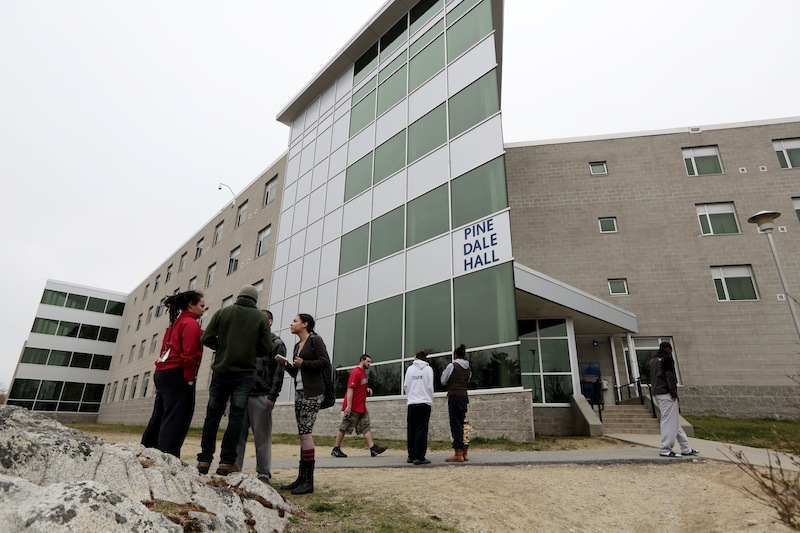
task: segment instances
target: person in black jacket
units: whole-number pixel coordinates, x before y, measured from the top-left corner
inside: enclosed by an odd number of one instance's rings
[[[283,385],[284,367],[277,363],[276,355],[286,356],[286,348],[284,343],[276,333],[271,333],[272,345],[272,353],[260,355],[256,358],[256,369],[253,383],[242,423],[242,430],[237,448],[237,457],[236,464],[238,469],[242,470],[247,440],[250,427],[253,431],[256,453],[256,468],[258,479],[268,484],[271,478],[272,411]],[[273,322],[273,314],[268,310],[263,310],[267,317],[271,329]]]
[[[680,425],[680,420],[677,381],[671,343],[662,342],[656,355],[650,362],[651,378],[651,394],[655,399],[661,412],[660,428],[661,430],[660,455],[664,457],[678,458],[684,455],[695,455],[700,453],[689,445],[687,436]],[[677,438],[682,453],[675,453],[672,449]]]
[[[301,313],[295,317],[291,325],[291,332],[299,337],[299,341],[294,347],[292,362],[280,361],[287,371],[295,380],[295,411],[301,448],[301,458],[298,477],[294,482],[282,486],[281,490],[291,490],[291,494],[302,494],[313,493],[313,485],[315,461],[315,449],[312,433],[316,418],[324,397],[325,387],[323,372],[330,372],[330,359],[324,341],[314,331],[315,320],[311,315]]]

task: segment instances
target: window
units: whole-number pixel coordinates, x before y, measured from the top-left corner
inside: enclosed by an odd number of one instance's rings
[[[82,339],[93,340],[97,340],[99,334],[100,328],[99,326],[87,324],[81,324],[79,332],[78,337]]]
[[[147,342],[146,343],[146,339],[145,339],[141,341],[141,342],[138,354],[138,359],[144,358],[143,357]]]
[[[159,288],[160,280],[160,275],[157,275],[154,282],[154,286],[153,290],[154,294]]]
[[[372,183],[373,151],[360,159],[347,168],[345,178],[345,193],[344,200],[347,201],[353,198],[370,187]]]
[[[118,329],[114,328],[106,327],[100,327],[100,333],[98,339],[99,341],[110,342],[116,342],[118,334]]]
[[[214,282],[216,267],[216,262],[208,267],[206,278],[205,287],[209,288],[213,286]]]
[[[66,301],[67,293],[53,290],[45,289],[40,303],[54,306],[63,307]]]
[[[247,215],[247,210],[248,202],[246,201],[240,205],[238,209],[237,214],[236,226],[238,227],[242,225],[246,221]]]
[[[101,370],[109,370],[112,360],[112,356],[107,356],[95,354],[92,359],[91,368]]]
[[[501,156],[458,177],[451,182],[452,212],[452,223],[454,228],[497,212],[508,207],[505,174],[504,157]]]
[[[491,4],[490,0],[483,0],[476,8],[451,25],[451,20],[458,16],[459,7],[447,14],[447,20],[449,27],[447,33],[447,61],[451,62],[460,55],[493,31]]]
[[[437,353],[451,350],[451,312],[450,281],[445,281],[410,292],[406,294],[405,322],[405,355],[412,358],[416,352],[424,348]]]
[[[520,321],[520,363],[523,387],[533,389],[533,403],[538,404],[569,403],[569,399],[573,392],[572,383],[572,372],[567,321],[563,319]]]
[[[608,279],[608,283],[609,293],[612,295],[625,295],[629,294],[627,284],[627,280],[623,278],[619,279]]]
[[[605,161],[601,162],[595,162],[589,163],[590,175],[607,175],[608,173],[607,165]]]
[[[268,251],[269,245],[269,237],[271,233],[271,226],[267,226],[267,227],[258,232],[257,243],[256,257],[260,257]]]
[[[87,296],[69,293],[67,297],[65,307],[70,308],[81,310],[84,310],[86,306],[88,298]]]
[[[99,313],[104,313],[106,309],[107,302],[106,300],[92,297],[89,297],[87,305],[86,310]]]
[[[132,379],[131,392],[130,398],[133,399],[136,397],[136,392],[137,388],[139,375],[135,375]]]
[[[34,323],[32,329],[32,333],[37,333],[49,335],[55,335],[57,331],[58,327],[58,321],[56,320],[40,318],[34,318]]]
[[[118,381],[113,383],[111,394],[110,397],[109,402],[113,402],[115,401],[117,389]]]
[[[380,38],[379,43],[379,49],[380,51],[379,60],[384,61],[393,51],[398,49],[407,39],[408,20],[405,14],[395,25]]]
[[[338,313],[335,318],[334,345],[334,353],[342,354],[346,357],[352,357],[348,354],[360,354],[364,353],[365,306],[361,306],[341,313]]]
[[[375,184],[392,175],[405,166],[406,144],[406,131],[402,130],[401,132],[394,136],[378,147],[375,151],[375,159],[374,182]]]
[[[371,72],[377,63],[378,51],[378,43],[376,43],[356,61],[354,67],[354,73],[353,86],[357,85],[362,80]]]
[[[239,263],[240,247],[236,247],[235,249],[231,251],[229,258],[229,263],[227,273],[229,275],[238,270]]]
[[[122,316],[124,311],[125,303],[108,300],[106,308],[105,313],[118,316]]]
[[[688,176],[718,174],[722,174],[722,169],[717,146],[706,146],[708,147],[687,148],[682,150]]]
[[[370,261],[376,261],[403,249],[404,241],[404,207],[401,206],[374,220],[372,224],[370,239]]]
[[[408,211],[406,220],[407,228],[407,248],[420,243],[449,230],[448,195],[448,186],[445,184],[413,200],[407,204]]]
[[[135,354],[136,346],[137,345],[132,345],[131,348],[129,355],[128,363],[131,363]]]
[[[264,205],[268,205],[270,203],[275,200],[277,192],[277,183],[278,177],[277,175],[266,183],[265,187],[264,200]]]
[[[187,257],[188,252],[184,252],[181,256],[180,258],[179,265],[179,272],[183,272],[185,270]]]
[[[137,331],[141,328],[142,322],[143,314],[139,314],[138,316],[136,330]]]
[[[150,346],[149,353],[151,355],[155,354],[157,346],[158,336],[158,334],[154,334],[152,338]]]
[[[264,284],[263,279],[251,284],[256,288],[257,294],[257,304],[262,300],[260,300],[263,290]]]
[[[225,308],[233,304],[234,302],[233,296],[232,295],[223,299],[221,304],[221,308]]]
[[[452,97],[449,102],[449,111],[450,135],[451,139],[501,110],[500,104],[496,71],[492,70]]]
[[[196,288],[197,277],[195,276],[190,279],[188,286],[188,290],[195,290]]]
[[[379,116],[407,96],[407,68],[404,64],[400,69],[395,72],[390,76],[379,86],[377,97],[377,115]],[[399,59],[405,59],[402,55]]]
[[[127,391],[128,379],[129,378],[125,378],[122,383],[121,391],[120,396],[120,401],[121,401],[125,400]]]
[[[194,259],[195,260],[199,259],[202,255],[203,251],[204,240],[202,237],[201,239],[197,241]]]
[[[172,276],[173,266],[172,264],[168,266],[167,271],[165,277],[165,283],[169,282]]]
[[[80,324],[66,321],[61,321],[59,323],[56,335],[61,336],[76,338],[78,335]]]
[[[739,265],[737,266],[725,266],[711,267],[712,276],[719,301],[750,300],[757,300],[758,297],[754,283],[751,267],[748,265]]]
[[[143,300],[147,298],[150,285],[148,284],[147,283],[144,289]]]
[[[351,112],[349,135],[352,137],[375,119],[376,105],[376,91],[373,90],[364,98],[353,105]]]
[[[223,232],[224,222],[225,221],[221,222],[215,227],[215,231],[213,241],[213,245],[217,244],[221,241]]]
[[[640,377],[643,383],[651,383],[650,366],[650,360],[658,353],[660,342],[669,342],[673,347],[673,359],[677,360],[677,356],[674,343],[672,337],[664,337],[642,338],[637,337],[633,339],[633,345]],[[631,351],[626,339],[623,339],[623,345],[628,371],[628,375],[633,375],[631,367],[631,359],[627,355]],[[677,375],[679,382],[681,378]]]
[[[437,37],[427,46],[421,51],[410,59],[408,68],[409,84],[409,91],[413,91],[445,67],[445,50],[444,35],[442,34]]]
[[[71,352],[60,350],[51,350],[50,356],[48,360],[47,365],[52,366],[69,366],[70,361],[71,357]]]
[[[40,348],[25,347],[21,361],[21,363],[35,364],[39,364],[43,365],[47,363],[48,356],[49,354],[49,350]]]
[[[146,320],[146,324],[150,324],[151,320],[152,320],[154,311],[154,307],[152,305],[148,310]]]
[[[456,341],[470,346],[482,346],[517,341],[515,295],[512,261],[503,264],[458,277],[453,280],[453,304]],[[481,313],[475,313],[475,309],[481,309]]]
[[[367,307],[366,348],[365,352],[373,355],[373,362],[389,361],[402,358],[402,340],[403,298],[401,294],[381,301],[370,303]]]
[[[800,197],[794,197],[796,198],[792,198],[794,209],[795,209],[798,220],[800,220]]]
[[[447,139],[447,126],[445,104],[442,104],[409,126],[408,135],[408,155],[407,160],[409,164],[419,159],[426,154],[445,143]]]
[[[165,301],[162,299],[160,303],[156,306],[155,311],[155,317],[157,318],[162,316],[164,309],[163,302]]]
[[[92,354],[78,352],[74,352],[70,364],[71,367],[78,368],[90,368],[91,366]]]
[[[615,233],[618,231],[617,222],[617,218],[613,217],[598,218],[601,233]]]
[[[141,396],[142,398],[146,397],[148,389],[150,378],[150,372],[146,372],[143,376],[142,383],[142,387]]]
[[[781,168],[785,169],[792,168],[796,168],[800,167],[800,138],[796,138],[794,139],[789,139],[773,141],[774,148],[780,163]]]
[[[734,203],[716,203],[712,204],[697,204],[696,207],[702,235],[737,234],[740,233],[734,209]]]
[[[369,223],[364,225],[342,236],[341,241],[341,246],[339,272],[340,275],[367,264],[368,256],[368,247]]]

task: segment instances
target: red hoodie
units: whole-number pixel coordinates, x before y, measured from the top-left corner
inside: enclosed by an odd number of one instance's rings
[[[155,361],[156,370],[168,370],[182,367],[184,378],[187,382],[196,380],[197,374],[202,358],[203,346],[200,341],[202,330],[197,320],[199,316],[185,309],[165,332],[160,353],[163,355],[169,345],[170,353],[166,361],[162,362],[160,357]]]

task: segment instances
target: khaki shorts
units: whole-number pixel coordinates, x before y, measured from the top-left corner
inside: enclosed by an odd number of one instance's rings
[[[354,428],[356,433],[360,435],[370,430],[370,420],[368,412],[362,413],[357,413],[352,410],[349,416],[344,416],[338,430],[346,434],[351,434]]]

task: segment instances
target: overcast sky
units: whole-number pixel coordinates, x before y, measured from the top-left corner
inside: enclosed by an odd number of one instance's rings
[[[3,253],[0,265],[0,295],[7,301],[0,312],[0,382],[8,386],[47,278],[124,292],[132,290],[230,200],[230,192],[217,190],[222,181],[238,193],[285,151],[289,132],[274,117],[383,4],[384,0],[231,1],[173,0],[0,0],[0,216]],[[800,116],[799,0],[695,0],[689,1],[505,0],[503,103],[504,140],[515,142]]]

